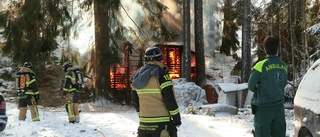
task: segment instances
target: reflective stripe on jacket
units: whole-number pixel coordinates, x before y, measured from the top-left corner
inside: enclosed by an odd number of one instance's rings
[[[152,123],[169,122],[172,118],[177,125],[181,124],[181,120],[179,111],[177,103],[174,96],[173,85],[169,76],[167,72],[163,68],[163,64],[159,62],[147,62],[145,66],[137,70],[133,75],[132,94],[132,98],[133,104],[137,111],[140,118],[140,122],[145,123]]]
[[[65,77],[65,80],[63,90],[64,92],[68,92],[68,93],[72,92],[77,91],[75,84],[76,86],[76,79],[74,71],[73,73],[74,68],[71,67],[67,69],[67,73]]]
[[[26,67],[21,67],[20,71],[18,71],[25,74],[26,90],[24,94],[27,95],[35,95],[39,94],[37,80],[36,82],[35,74],[30,68]]]
[[[170,115],[163,101],[161,91],[158,80],[156,78],[152,77],[151,76],[148,83],[144,88],[136,90],[139,97],[140,105],[140,112],[141,122],[145,122],[148,123],[153,122],[151,123],[158,122],[169,122],[170,120]]]
[[[258,62],[254,67],[251,73],[248,83],[248,88],[249,90],[254,92],[253,97],[252,95],[251,103],[254,105],[262,107],[265,106],[272,106],[276,105],[281,104],[284,102],[284,89],[287,83],[287,66],[283,61],[282,62],[278,56],[268,56],[267,58],[263,60]]]

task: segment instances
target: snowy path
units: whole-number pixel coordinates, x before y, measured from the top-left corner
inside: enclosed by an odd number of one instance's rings
[[[18,110],[16,104],[7,103],[8,124],[4,132],[0,133],[0,136],[17,137],[95,137],[118,137],[136,137],[136,132],[138,125],[138,118],[133,108],[117,106],[101,108],[98,110],[101,112],[91,112],[82,107],[81,120],[79,124],[69,124],[67,121],[67,115],[63,107],[55,109],[50,108],[39,108],[39,111],[41,122],[31,122],[29,112],[28,113],[28,117],[26,121],[18,121]],[[228,137],[232,136],[243,137],[252,137],[250,132],[252,123],[249,118],[242,118],[238,116],[225,116],[225,115],[216,117],[182,114],[182,125],[178,130],[179,137]]]

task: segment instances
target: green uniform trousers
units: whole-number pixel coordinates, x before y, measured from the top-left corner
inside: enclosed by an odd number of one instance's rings
[[[258,105],[256,113],[254,117],[254,123],[255,133],[255,137],[285,137],[286,131],[286,123],[285,119],[284,106],[285,105],[281,104],[275,106],[259,107]]]

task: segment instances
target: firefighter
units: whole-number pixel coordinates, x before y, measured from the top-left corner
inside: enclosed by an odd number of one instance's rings
[[[64,72],[66,72],[65,78],[63,86],[63,96],[65,97],[66,101],[66,110],[68,114],[68,117],[69,123],[78,123],[80,122],[80,118],[78,106],[79,97],[80,97],[79,91],[79,87],[77,86],[76,79],[76,75],[73,68],[71,63],[69,62],[65,62],[63,65]]]
[[[177,129],[181,124],[181,118],[176,100],[174,94],[173,85],[171,79],[168,74],[164,65],[161,61],[163,59],[163,55],[158,47],[150,47],[146,49],[144,59],[145,57],[145,65],[137,70],[132,77],[132,102],[137,112],[140,119],[140,124],[138,130],[138,136],[141,137],[170,137],[177,137]]]
[[[38,85],[36,81],[35,74],[32,70],[32,63],[30,62],[25,62],[23,66],[20,70],[19,72],[21,76],[20,79],[20,85],[22,84],[25,86],[21,86],[22,90],[22,92],[18,94],[19,102],[19,115],[18,119],[25,122],[27,110],[27,106],[29,106],[30,114],[31,112],[31,117],[33,122],[38,121],[40,121],[37,105],[40,97],[38,89]]]

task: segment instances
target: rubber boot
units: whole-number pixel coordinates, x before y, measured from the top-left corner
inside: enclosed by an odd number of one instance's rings
[[[74,103],[73,110],[75,117],[75,122],[78,123],[80,122],[80,118],[78,106],[78,103]]]
[[[38,121],[40,121],[38,110],[36,105],[31,105],[33,106],[29,106],[30,111],[32,120],[33,122]]]
[[[27,109],[27,107],[19,107],[19,111],[20,109],[19,114],[19,115],[18,119],[24,121],[25,121],[26,117]]]

